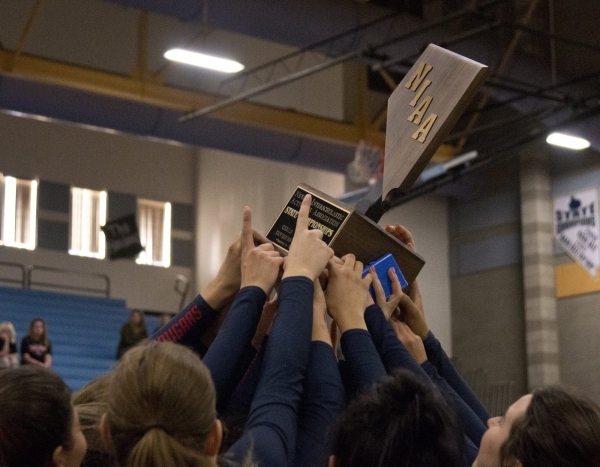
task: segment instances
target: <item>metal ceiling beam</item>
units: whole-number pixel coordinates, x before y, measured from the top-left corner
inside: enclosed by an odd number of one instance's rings
[[[14,67],[18,60],[24,48],[26,42],[28,38],[34,22],[38,15],[45,0],[37,0],[31,11],[25,26],[20,36],[19,40],[12,59],[11,67]]]
[[[85,68],[22,54],[16,66],[11,71],[13,52],[0,49],[0,73],[31,80],[43,82],[134,101],[184,112],[188,112],[193,108],[209,106],[218,100],[220,96],[174,88],[150,81],[142,81],[133,78]],[[363,140],[382,146],[385,144],[385,133],[356,125],[246,102],[240,102],[214,113],[211,117],[255,127],[265,128],[284,133],[293,134],[326,141],[354,145]]]
[[[343,54],[328,61],[278,78],[245,91],[214,104],[191,112],[179,118],[180,124],[196,118],[210,114],[233,104],[261,94],[332,67],[352,60],[356,60],[367,57],[380,50],[408,39],[425,33],[443,26],[467,15],[472,14],[473,10],[467,9],[460,10],[410,31],[369,47],[363,50],[357,50]],[[487,0],[478,8],[487,8],[506,1],[507,0]],[[375,71],[382,66],[375,65],[370,68]]]
[[[494,71],[496,75],[502,75],[502,74],[510,62],[523,34],[523,30],[516,30],[510,43],[504,53],[500,63]],[[531,0],[527,10],[522,20],[522,24],[527,25],[531,20],[541,0]],[[489,87],[483,94],[477,106],[477,110],[484,108],[492,94],[491,90]],[[479,118],[479,114],[475,112],[467,124],[466,130],[469,130],[473,128]],[[462,138],[457,144],[460,152],[465,145],[466,141],[466,138]]]

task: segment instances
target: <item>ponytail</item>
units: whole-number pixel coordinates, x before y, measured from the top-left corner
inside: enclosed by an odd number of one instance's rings
[[[158,426],[149,429],[133,447],[126,464],[127,467],[163,467],[169,465],[173,465],[179,467],[209,467],[212,465],[210,459],[197,451],[184,446]]]
[[[216,398],[215,389],[208,369],[193,351],[183,346],[169,342],[152,341],[135,347],[126,352],[114,371],[108,387],[107,416],[115,456],[120,467],[143,467],[150,466],[163,467],[171,465],[201,467],[214,465],[214,459],[205,455],[205,445],[216,420]]]

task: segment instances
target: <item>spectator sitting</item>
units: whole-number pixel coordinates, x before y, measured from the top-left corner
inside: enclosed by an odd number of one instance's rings
[[[120,331],[120,339],[117,350],[116,358],[120,359],[125,352],[125,351],[134,346],[148,337],[143,313],[137,309],[131,310],[128,322],[123,325]]]
[[[21,350],[22,364],[35,364],[46,368],[50,368],[52,363],[52,346],[50,341],[47,336],[46,327],[45,323],[41,318],[37,318],[31,321],[28,334],[23,339],[21,343]]]
[[[9,368],[16,367],[19,365],[16,341],[16,333],[13,324],[9,322],[2,322],[0,325],[0,368]]]
[[[153,334],[160,330],[160,329],[168,323],[173,317],[174,316],[168,313],[162,313],[160,317],[158,326],[154,329]]]

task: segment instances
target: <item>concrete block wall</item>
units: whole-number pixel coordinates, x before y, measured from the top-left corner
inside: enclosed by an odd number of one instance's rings
[[[523,281],[521,261],[520,212],[520,198],[517,186],[469,201],[452,200],[450,204],[449,218],[453,356],[463,374],[471,371],[482,370],[487,374],[489,384],[513,381],[515,396],[525,393],[527,389],[527,378],[525,340],[525,327],[523,311]]]

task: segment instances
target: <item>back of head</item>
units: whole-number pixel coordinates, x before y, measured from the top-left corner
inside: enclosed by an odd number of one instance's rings
[[[338,467],[363,467],[367,466],[388,467],[452,467],[461,465],[463,446],[463,435],[453,414],[448,408],[439,394],[428,382],[423,381],[407,371],[402,370],[378,384],[371,390],[358,396],[349,406],[339,422],[335,436],[333,453]]]
[[[548,467],[600,467],[600,408],[593,401],[586,397],[556,386],[548,386],[534,391],[529,405],[523,417],[513,423],[508,439],[501,448],[502,466],[514,465],[514,460],[519,460],[523,467],[543,466]]]
[[[107,414],[114,451],[118,464],[123,467],[181,465],[209,465],[209,459],[202,453],[206,439],[214,425],[216,417],[215,390],[209,371],[192,350],[177,344],[153,341],[129,350],[124,356],[113,373],[108,390]]]
[[[109,467],[114,465],[114,455],[105,447],[100,435],[100,421],[102,416],[106,413],[107,409],[108,388],[112,374],[110,373],[101,376],[92,381],[79,390],[73,395],[72,400],[73,405],[79,417],[81,429],[87,443],[87,450],[83,461],[80,467]]]
[[[73,405],[75,406],[83,404],[106,402],[107,398],[107,392],[112,374],[108,373],[93,380],[80,389],[73,395],[72,400]]]
[[[70,391],[60,377],[50,370],[31,365],[26,365],[18,368],[7,369],[0,371],[0,458],[3,466],[33,466],[31,467],[50,465],[54,450],[60,446],[70,449],[72,442],[72,430],[73,414],[70,398]]]
[[[114,454],[105,447],[100,434],[100,422],[102,415],[106,413],[107,405],[103,402],[88,402],[80,404],[74,406],[79,418],[81,429],[87,444],[87,449],[81,467],[109,467],[115,465]]]

